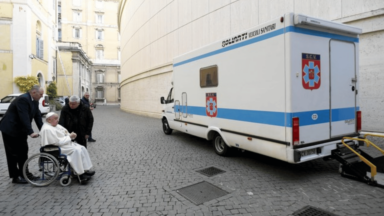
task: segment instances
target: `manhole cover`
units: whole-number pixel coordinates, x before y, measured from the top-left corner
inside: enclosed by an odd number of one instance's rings
[[[226,172],[215,167],[208,167],[210,168],[206,168],[201,170],[196,171],[199,172],[200,174],[207,175],[205,176],[211,177],[218,174]]]
[[[229,193],[217,187],[216,186],[204,181],[193,185],[182,188],[177,190],[178,193],[193,203],[197,205],[199,205],[203,203],[220,197],[228,194]]]
[[[326,211],[315,207],[309,206],[303,207],[305,208],[300,209],[292,214],[294,216],[337,216],[337,215]]]

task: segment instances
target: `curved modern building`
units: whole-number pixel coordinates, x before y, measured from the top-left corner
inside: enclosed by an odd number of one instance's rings
[[[121,109],[128,112],[155,117],[160,117],[162,108],[160,101],[160,96],[166,96],[171,86],[173,69],[172,64],[173,58],[248,29],[290,12],[299,13],[356,26],[363,29],[363,33],[360,37],[360,87],[359,91],[361,110],[363,110],[363,130],[384,131],[380,123],[384,118],[384,101],[380,99],[384,92],[384,85],[381,84],[384,78],[380,68],[384,68],[383,54],[384,34],[384,1],[378,1],[370,0],[366,1],[350,0],[316,1],[298,0],[286,1],[280,0],[174,0],[122,0],[119,5],[118,20],[119,29],[121,36]]]

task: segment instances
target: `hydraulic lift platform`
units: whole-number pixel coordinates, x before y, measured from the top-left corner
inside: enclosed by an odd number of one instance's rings
[[[370,136],[375,137],[379,137],[384,138],[384,136],[382,135],[367,133],[363,138],[359,138],[345,137],[341,140],[341,144],[338,145],[336,149],[332,151],[332,157],[337,160],[340,164],[339,173],[340,171],[341,176],[350,178],[361,181],[373,186],[383,187],[384,188],[384,150],[381,149],[376,145],[366,138]],[[365,143],[368,147],[372,146],[383,154],[383,155],[378,157],[372,157],[366,152],[359,148]],[[359,144],[355,144],[354,140],[359,141]]]

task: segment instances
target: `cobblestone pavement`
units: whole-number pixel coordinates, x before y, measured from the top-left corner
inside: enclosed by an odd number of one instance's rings
[[[342,178],[338,173],[338,163],[334,161],[327,162],[319,160],[297,165],[290,164],[256,154],[237,152],[232,157],[221,157],[215,154],[212,146],[208,141],[175,131],[169,136],[163,134],[160,119],[138,116],[123,112],[116,106],[99,106],[93,112],[95,117],[94,136],[97,142],[89,144],[88,149],[97,174],[85,186],[73,181],[69,187],[62,187],[58,181],[46,187],[34,187],[30,185],[20,185],[12,184],[8,174],[3,142],[1,137],[0,150],[0,215],[91,215],[95,216],[124,215],[281,215],[290,215],[297,210],[309,205],[323,209],[338,215],[384,215],[384,189],[374,187],[346,178]],[[178,189],[204,181],[208,182],[228,192],[228,194],[197,206],[178,193]],[[210,177],[205,176],[195,171],[212,166],[223,169],[225,173]],[[30,155],[38,152],[40,139],[29,139]]]

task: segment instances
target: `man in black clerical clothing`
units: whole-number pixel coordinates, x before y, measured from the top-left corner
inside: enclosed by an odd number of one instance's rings
[[[68,130],[69,133],[73,132],[77,134],[75,141],[79,144],[87,148],[87,141],[92,130],[93,124],[93,120],[94,122],[93,116],[89,107],[85,106],[80,102],[80,98],[75,95],[69,98],[69,104],[64,106],[62,110],[60,115],[59,124]]]

